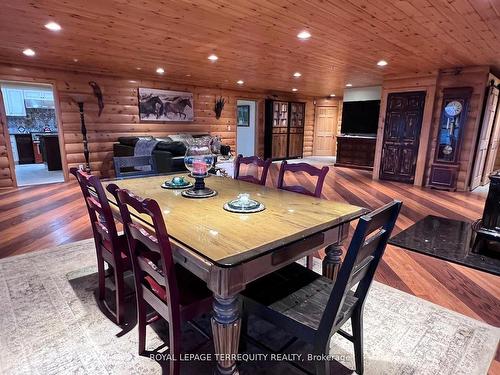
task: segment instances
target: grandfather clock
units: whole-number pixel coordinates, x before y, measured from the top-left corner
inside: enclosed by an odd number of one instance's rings
[[[451,88],[443,90],[443,99],[435,152],[429,180],[429,186],[440,189],[452,190],[456,190],[458,172],[460,165],[460,150],[464,132],[464,128],[467,118],[469,101],[472,94],[473,88],[469,87]]]

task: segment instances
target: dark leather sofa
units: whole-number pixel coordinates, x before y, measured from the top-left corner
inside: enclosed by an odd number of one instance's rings
[[[186,150],[186,146],[183,142],[177,141],[160,141],[156,146],[152,153],[152,154],[155,159],[159,174],[160,173],[165,173],[182,171],[186,170],[184,163],[184,157]],[[113,153],[115,157],[130,156],[134,156],[134,147],[139,138],[140,137],[120,137],[117,144],[116,142],[113,146]]]

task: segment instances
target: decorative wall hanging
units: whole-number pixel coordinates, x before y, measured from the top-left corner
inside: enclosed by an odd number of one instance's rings
[[[193,93],[183,92],[163,90],[144,88],[138,88],[139,114],[141,121],[160,121],[185,122],[194,121]]]
[[[216,99],[214,109],[216,119],[219,119],[221,116],[221,114],[225,104],[225,99],[221,96],[220,98]]]
[[[91,171],[90,166],[88,145],[87,132],[84,115],[84,100],[86,99],[86,95],[74,94],[70,96],[78,106],[79,110],[81,126],[81,131],[83,139],[83,144],[84,152],[83,150],[85,161],[85,172],[90,173]]]
[[[99,86],[95,81],[90,81],[89,84],[92,87],[94,95],[97,98],[98,102],[98,109],[99,107],[98,113],[98,117],[100,117],[104,108],[104,105],[102,91]]]
[[[237,126],[242,127],[249,127],[250,125],[250,105],[238,105],[237,108]]]

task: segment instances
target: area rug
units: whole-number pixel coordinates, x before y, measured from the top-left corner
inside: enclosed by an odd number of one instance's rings
[[[94,244],[92,239],[0,260],[0,374],[158,374],[166,367],[161,354],[165,347],[162,338],[168,337],[168,326],[162,322],[148,327],[147,346],[152,358],[138,355],[133,296],[129,301],[127,313],[127,325],[122,329],[111,322],[97,305],[94,293],[97,285]],[[497,347],[500,336],[499,329],[443,308],[382,284],[375,282],[367,300],[364,318],[365,356],[365,374],[447,374],[460,375],[486,374]],[[249,344],[241,366],[241,374],[301,374],[297,366],[311,369],[302,356],[292,365],[285,362],[281,358],[259,357],[264,351]],[[183,348],[192,355],[205,353],[182,365],[182,374],[210,374],[214,364],[206,354],[214,353],[212,343],[196,330],[188,326],[184,329]],[[291,337],[268,324],[254,319],[250,325],[250,335],[270,347],[278,348]],[[354,368],[351,343],[340,337],[333,337],[330,355],[349,368]],[[303,343],[297,342],[286,353],[306,356],[309,348]],[[199,325],[208,329],[209,316],[199,321]],[[264,365],[262,358],[268,359]]]

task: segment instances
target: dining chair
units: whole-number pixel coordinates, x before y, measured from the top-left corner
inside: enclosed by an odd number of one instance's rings
[[[155,157],[151,156],[126,156],[124,157],[114,157],[113,159],[116,178],[143,177],[151,175],[157,175],[158,173]]]
[[[307,163],[299,163],[289,164],[286,160],[281,163],[278,179],[277,187],[280,189],[320,198],[325,179],[329,169],[326,165],[320,169],[313,166]],[[285,176],[286,172],[295,173],[304,173],[317,178],[313,192],[300,185],[291,185],[285,184]],[[306,264],[309,269],[313,269],[314,259],[313,254],[306,257]]]
[[[196,276],[181,266],[174,263],[171,244],[160,207],[156,201],[148,198],[144,199],[136,196],[127,190],[120,190],[116,184],[110,184],[106,189],[116,196],[128,241],[134,275],[136,292],[139,336],[139,354],[144,354],[146,345],[146,326],[162,317],[169,323],[169,343],[170,353],[176,360],[170,360],[170,374],[178,374],[180,370],[181,336],[181,323],[190,321],[196,317],[211,311],[213,301],[212,294],[207,288],[205,283]],[[132,222],[129,207],[144,217],[148,217],[152,224],[150,229],[136,221]],[[151,307],[155,312],[152,317],[148,317],[146,313],[147,306]]]
[[[331,337],[336,333],[352,342],[354,346],[356,373],[362,375],[364,370],[363,351],[363,313],[365,300],[374,277],[378,265],[382,257],[398,216],[402,203],[398,201],[394,201],[360,218],[338,277],[335,282],[312,271],[298,264],[294,263],[252,283],[243,291],[244,301],[244,321],[248,314],[255,314],[290,332],[295,336],[313,345],[315,355],[329,355]],[[319,361],[315,363],[316,374],[330,374],[330,361]],[[342,328],[349,318],[351,320],[352,334],[345,332]]]
[[[110,206],[103,187],[98,177],[94,176],[76,168],[71,168],[70,173],[74,175],[79,183],[86,203],[93,233],[97,256],[98,274],[98,298],[109,312],[115,319],[116,324],[122,325],[124,316],[125,296],[124,275],[126,271],[131,271],[132,267],[128,255],[128,247],[125,235],[119,235],[116,226]],[[112,310],[105,300],[105,280],[106,276],[105,263],[112,269],[114,275],[116,308]]]
[[[265,185],[266,183],[269,168],[271,164],[271,159],[264,160],[256,156],[244,157],[240,154],[236,157],[235,165],[235,169],[234,178],[236,179],[261,185]],[[249,165],[254,166],[258,168],[262,168],[261,174],[260,178],[256,177],[253,175],[240,175],[240,169],[241,165]]]

